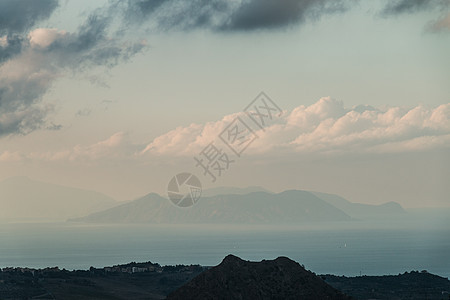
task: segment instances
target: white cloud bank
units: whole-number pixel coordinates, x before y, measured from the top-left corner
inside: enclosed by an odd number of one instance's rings
[[[362,105],[347,109],[342,102],[325,96],[310,106],[301,105],[289,112],[285,112],[273,125],[257,131],[258,138],[245,150],[245,155],[257,155],[274,157],[292,154],[365,154],[398,153],[450,148],[450,102],[431,109],[421,105],[413,108],[394,107],[378,108]],[[141,160],[150,160],[160,157],[191,157],[197,154],[211,142],[231,155],[233,154],[218,138],[219,133],[238,116],[250,124],[250,120],[242,112],[223,117],[218,121],[201,124],[193,123],[185,127],[178,127],[153,139],[149,144],[134,144],[126,133],[119,132],[104,140],[92,145],[78,145],[73,148],[54,153],[21,153],[5,150],[0,156],[1,161],[16,161],[22,158],[55,161],[65,160],[70,161],[93,161],[106,159]]]
[[[416,151],[445,147],[450,147],[450,102],[431,109],[420,105],[411,109],[399,107],[394,107],[379,109],[368,106],[358,106],[351,109],[345,108],[342,102],[326,97],[309,106],[302,105],[295,108],[290,112],[286,112],[276,124],[257,132],[259,138],[247,149],[248,153],[254,153],[274,155],[278,153],[347,153],[374,153]],[[235,115],[229,115],[219,121],[202,124],[192,124],[186,127],[179,127],[167,133],[156,138],[148,145],[143,153],[149,154],[181,156],[198,154],[210,141],[218,141],[217,137],[226,125],[234,119]]]

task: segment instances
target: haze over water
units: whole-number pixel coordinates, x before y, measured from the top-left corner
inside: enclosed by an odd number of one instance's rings
[[[0,263],[1,267],[12,266],[25,266],[39,268],[50,266],[57,266],[68,269],[87,269],[91,266],[100,267],[135,261],[150,261],[162,264],[189,264],[216,265],[228,254],[232,253],[248,260],[258,260],[287,256],[297,261],[318,274],[333,274],[350,276],[396,274],[414,270],[425,270],[446,277],[450,277],[450,228],[438,228],[425,224],[410,222],[392,224],[388,226],[383,222],[363,222],[359,224],[347,222],[327,224],[310,224],[291,226],[237,225],[144,225],[140,224],[120,225],[92,225],[68,223],[3,224],[0,230]]]

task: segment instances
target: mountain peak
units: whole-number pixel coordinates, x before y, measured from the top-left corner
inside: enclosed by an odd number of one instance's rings
[[[274,260],[264,260],[260,262],[255,262],[245,261],[233,255],[229,255],[223,259],[221,264],[202,273],[186,284],[175,291],[166,298],[169,299],[273,299],[275,295],[277,299],[351,299],[326,283],[322,279],[311,272],[306,270],[297,263],[286,257],[279,257]]]
[[[162,198],[162,196],[154,192],[150,192],[152,193],[148,193],[147,195],[144,196],[147,198]]]
[[[225,264],[239,262],[243,261],[242,259],[234,255],[230,254],[228,255],[223,259],[221,264]]]

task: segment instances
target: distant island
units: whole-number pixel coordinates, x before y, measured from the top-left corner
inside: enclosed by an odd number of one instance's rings
[[[207,193],[209,197],[203,197],[193,207],[181,209],[175,206],[167,199],[155,193],[151,193],[138,199],[101,211],[93,213],[84,217],[69,219],[74,222],[101,223],[216,223],[263,224],[289,224],[307,222],[347,221],[371,218],[404,215],[405,211],[398,203],[390,202],[380,205],[374,205],[354,203],[336,195],[298,190],[289,190],[279,193],[272,193],[265,190],[248,192],[245,188],[241,194],[235,187],[228,194],[226,189],[220,189],[220,194]]]
[[[73,222],[100,223],[232,223],[247,224],[287,224],[307,222],[346,221],[402,216],[406,213],[400,204],[391,201],[378,205],[373,205],[351,202],[337,195],[313,191],[295,190],[288,190],[278,193],[274,193],[261,187],[255,186],[243,188],[231,187],[218,187],[204,190],[198,203],[192,207],[180,209],[174,205],[166,198],[155,193],[151,193],[131,201],[119,202],[101,193],[42,182],[23,177],[13,177],[0,182],[0,221],[12,222],[57,222],[69,220]]]
[[[190,265],[162,266],[153,262],[132,263],[99,268],[92,267],[87,270],[78,270],[70,271],[56,267],[40,269],[13,267],[0,269],[0,299],[167,299],[295,299],[445,299],[449,299],[450,281],[446,278],[431,274],[426,271],[413,271],[398,275],[349,277],[332,275],[318,275],[305,269],[302,265],[285,257],[257,262],[245,261],[233,255],[227,255],[220,264],[214,267]]]

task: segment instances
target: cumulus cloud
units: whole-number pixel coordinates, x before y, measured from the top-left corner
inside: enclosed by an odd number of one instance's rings
[[[256,132],[259,138],[246,150],[250,153],[265,155],[275,155],[281,151],[287,153],[371,153],[413,151],[443,147],[450,147],[450,104],[444,104],[432,109],[420,106],[410,109],[395,107],[384,109],[379,109],[368,106],[359,106],[352,108],[345,108],[342,102],[326,97],[311,105],[297,107],[281,118],[280,122],[260,131]],[[186,127],[179,127],[154,139],[141,154],[181,156],[198,154],[209,142],[218,141],[217,136],[237,115],[231,115],[225,117],[220,121],[203,124],[192,124]]]
[[[209,122],[203,124],[193,123],[187,126],[176,128],[155,138],[148,143],[134,143],[126,132],[117,132],[106,139],[90,145],[77,145],[72,148],[55,152],[39,153],[20,153],[6,150],[0,154],[3,161],[9,160],[14,161],[24,159],[52,161],[63,161],[92,162],[104,160],[137,161],[141,162],[164,158],[186,158],[196,156],[212,142],[231,156],[235,154],[217,137],[238,116],[251,127],[258,136],[245,151],[245,155],[275,159],[292,155],[330,155],[363,154],[376,155],[386,153],[398,153],[424,151],[450,148],[450,103],[433,108],[428,108],[420,105],[412,108],[397,107],[379,108],[362,105],[348,108],[340,101],[325,96],[309,106],[301,105],[284,114],[270,126],[257,130],[245,113],[237,113],[225,116],[221,120]]]
[[[59,129],[59,125],[46,125],[48,116],[52,109],[50,105],[43,105],[41,100],[56,79],[63,76],[68,72],[84,71],[97,66],[106,67],[112,67],[140,52],[146,45],[141,42],[131,42],[111,37],[110,30],[110,19],[101,11],[97,11],[91,14],[76,32],[68,32],[54,28],[36,28],[27,33],[27,29],[38,21],[49,16],[52,8],[56,7],[56,1],[43,1],[38,3],[48,9],[43,13],[38,8],[36,12],[29,12],[38,2],[34,1],[5,1],[0,5],[20,20],[0,19],[3,25],[2,30],[6,35],[0,37],[0,137],[12,134],[26,134],[39,128]],[[23,10],[23,14],[16,13]],[[32,3],[26,8],[28,2]],[[1,10],[0,15],[5,12]],[[27,18],[31,20],[21,20]]]
[[[243,114],[237,114],[227,115],[222,120],[214,122],[209,122],[205,124],[197,124],[193,123],[186,127],[177,127],[176,129],[172,130],[167,133],[156,138],[150,143],[145,148],[140,154],[164,155],[168,154],[173,155],[189,155],[193,153],[197,153],[204,147],[210,143],[224,128],[238,116]]]
[[[137,150],[135,146],[130,141],[128,133],[124,132],[117,132],[105,140],[99,142],[92,145],[86,146],[77,145],[72,151],[66,152],[63,152],[58,155],[62,156],[64,153],[68,154],[69,159],[73,160],[84,159],[94,160],[107,157],[107,158],[111,158],[118,157],[123,158],[133,156]]]

